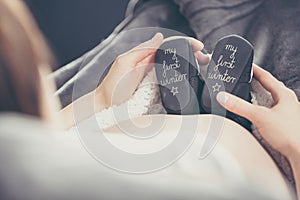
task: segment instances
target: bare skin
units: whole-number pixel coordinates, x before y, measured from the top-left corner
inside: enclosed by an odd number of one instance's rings
[[[278,168],[271,158],[251,134],[245,129],[233,121],[218,116],[210,115],[192,115],[188,116],[168,115],[154,115],[148,116],[139,117],[104,130],[106,134],[118,134],[121,141],[128,136],[124,134],[124,130],[128,127],[132,126],[132,123],[141,127],[149,127],[155,131],[157,127],[153,123],[155,118],[161,121],[165,121],[159,134],[169,134],[173,135],[178,133],[183,119],[190,121],[194,119],[198,119],[198,124],[196,138],[192,144],[189,151],[186,152],[184,156],[199,155],[203,139],[207,135],[209,130],[211,127],[211,121],[216,118],[223,119],[224,125],[220,132],[220,136],[216,143],[216,148],[222,147],[231,154],[240,166],[248,183],[256,186],[261,185],[262,191],[270,189],[273,191],[283,199],[292,199],[291,191],[285,179],[280,172]],[[207,172],[200,169],[195,174],[200,177],[199,181],[211,181],[210,178],[203,178]],[[194,163],[197,167],[197,162],[207,162],[206,158],[199,160],[199,157],[194,157]],[[215,150],[215,149],[208,155],[208,159]],[[222,181],[221,177],[218,181]],[[143,134],[141,129],[140,134]],[[131,149],[134,147],[128,147]]]

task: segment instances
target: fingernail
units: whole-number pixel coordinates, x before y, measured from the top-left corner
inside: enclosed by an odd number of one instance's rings
[[[151,40],[153,41],[157,41],[159,38],[163,38],[163,34],[159,32],[157,33],[153,36]]]
[[[220,92],[216,95],[218,96],[216,97],[219,103],[223,105],[225,105],[227,102],[229,97],[228,96],[226,93],[227,92]]]

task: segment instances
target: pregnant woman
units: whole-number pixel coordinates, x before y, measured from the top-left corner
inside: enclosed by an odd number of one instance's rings
[[[60,124],[70,127],[75,121],[72,106],[76,105],[81,111],[79,122],[93,114],[85,110],[90,98],[94,99],[95,113],[108,107],[119,104],[129,99],[145,75],[150,69],[156,51],[163,42],[163,36],[159,34],[117,58],[105,79],[96,90],[80,98],[57,114],[59,102],[52,97],[53,83],[45,78],[50,69],[51,57],[45,41],[27,10],[21,1],[4,0],[0,2],[0,113],[0,152],[1,166],[0,171],[1,199],[52,199],[115,198],[123,198],[122,191],[131,199],[151,198],[162,199],[173,199],[180,196],[184,199],[228,199],[264,198],[293,199],[293,192],[270,157],[247,130],[232,121],[220,117],[224,122],[222,133],[215,148],[209,156],[201,161],[201,167],[197,168],[200,162],[196,157],[199,141],[197,137],[185,155],[171,166],[152,174],[144,174],[138,177],[131,175],[115,175],[108,176],[111,172],[94,161],[92,157],[83,150],[78,142],[63,133],[50,132],[49,125],[56,126]],[[269,73],[254,65],[254,77],[272,94],[275,104],[271,109],[253,105],[229,94],[219,93],[218,100],[225,108],[250,120],[258,129],[261,135],[277,150],[287,157],[292,166],[299,196],[300,172],[300,105],[294,93],[277,80]],[[173,135],[180,127],[180,122],[185,119],[189,121],[197,120],[199,126],[195,127],[199,138],[204,137],[215,117],[211,115],[177,116],[160,115],[136,118],[132,120],[141,126],[149,124],[149,119],[160,119],[165,121],[160,134]],[[188,38],[200,63],[206,64],[210,58],[199,52],[203,47],[202,43],[192,38]],[[122,142],[124,136],[109,133],[123,133],[119,126],[108,128],[105,134],[112,135]],[[118,94],[117,102],[112,96]]]

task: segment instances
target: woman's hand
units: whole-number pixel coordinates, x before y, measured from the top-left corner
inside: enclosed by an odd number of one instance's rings
[[[157,50],[163,42],[163,36],[161,33],[157,33],[152,39],[145,42],[123,54],[117,57],[110,70],[106,77],[97,89],[96,94],[99,98],[99,103],[104,105],[104,107],[109,107],[113,105],[118,105],[124,102],[130,98],[137,88],[139,84],[150,69],[154,66],[154,62],[155,54]],[[193,48],[196,57],[201,64],[207,64],[210,58],[199,51],[202,50],[204,46],[201,42],[193,38],[186,37],[190,42]]]
[[[117,57],[106,77],[96,90],[89,93],[81,97],[60,111],[60,115],[65,119],[64,124],[66,128],[68,128],[81,121],[88,118],[93,114],[113,105],[118,105],[124,102],[130,98],[137,88],[139,84],[147,73],[154,65],[155,54],[157,50],[163,42],[163,35],[158,32],[152,39],[145,42]],[[200,52],[204,46],[201,42],[193,38],[186,37],[190,42],[193,48],[196,57],[201,65],[207,64],[210,57],[205,55]],[[91,110],[90,108],[91,100],[95,103]],[[76,120],[75,117],[73,106],[76,106]]]
[[[268,72],[254,64],[254,75],[264,88],[270,92],[274,100],[274,104],[272,108],[268,108],[261,106],[254,105],[235,96],[221,91],[217,96],[218,102],[228,110],[246,118],[254,124],[263,138],[274,148],[288,158],[292,167],[295,180],[296,180],[297,194],[299,200],[300,198],[300,104],[294,92],[286,87],[283,83],[279,81]]]
[[[252,122],[256,127],[263,138],[277,150],[288,158],[300,152],[300,104],[294,92],[286,87],[283,83],[279,81],[268,72],[254,64],[254,75],[261,85],[271,93],[274,100],[274,104],[272,108],[268,108],[261,106],[254,105],[228,93],[220,92],[217,97],[220,104],[230,111],[246,118]]]

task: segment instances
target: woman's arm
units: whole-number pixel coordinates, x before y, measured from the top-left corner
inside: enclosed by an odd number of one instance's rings
[[[96,90],[89,93],[83,96],[64,108],[60,113],[64,120],[64,126],[68,128],[81,121],[93,115],[93,114],[113,105],[119,105],[130,98],[148,71],[153,67],[155,54],[157,50],[163,42],[163,34],[158,33],[150,40],[145,42],[125,53],[117,57],[106,77]],[[186,37],[190,42],[193,48],[196,57],[201,64],[207,64],[210,58],[200,52],[204,47],[203,43],[193,38]]]
[[[272,147],[287,157],[291,164],[296,182],[297,188],[298,199],[300,199],[300,104],[294,92],[286,87],[283,83],[279,81],[268,72],[259,67],[254,64],[254,75],[261,85],[271,93],[274,100],[274,104],[272,108],[268,108],[251,104],[231,94],[220,92],[217,97],[218,101],[228,110],[244,117],[250,120],[254,124],[261,135]]]
[[[98,112],[106,108],[105,103],[105,101],[102,93],[100,92],[93,91],[81,97],[61,110],[59,112],[59,118],[63,120],[63,124],[62,125],[64,129],[66,129],[70,128],[76,124],[77,123],[86,119],[90,117],[93,113]]]

